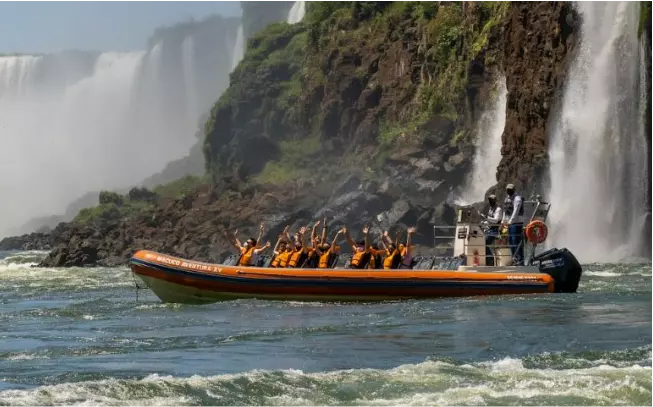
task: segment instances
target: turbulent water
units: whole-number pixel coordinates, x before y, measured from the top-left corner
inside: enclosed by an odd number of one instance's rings
[[[486,190],[496,184],[496,170],[501,160],[502,135],[505,125],[506,117],[507,89],[505,76],[501,75],[494,85],[491,99],[488,104],[488,109],[483,112],[476,126],[475,154],[473,163],[472,172],[464,188],[458,203],[464,205],[484,200]]]
[[[385,405],[651,405],[651,264],[588,265],[578,293],[566,295],[531,295],[393,302],[354,305],[240,300],[204,306],[163,305],[146,289],[137,295],[128,269],[43,269],[26,267],[44,254],[27,252],[0,254],[0,405],[74,405],[78,404],[137,405],[311,405],[316,404]]]
[[[551,214],[552,227],[551,242],[557,245],[568,246],[582,261],[616,261],[629,256],[647,254],[646,252],[637,253],[644,235],[650,232],[650,218],[646,216],[647,193],[650,197],[650,176],[643,119],[646,105],[645,80],[645,64],[643,44],[638,40],[639,2],[579,2],[577,6],[582,17],[581,39],[577,56],[568,76],[559,122],[556,124],[550,148],[551,178],[550,198],[554,205]]]
[[[70,51],[46,55],[0,57],[0,140],[5,153],[0,161],[0,184],[5,198],[0,204],[0,237],[33,217],[63,213],[70,201],[92,190],[130,187],[163,168],[169,162],[184,156],[196,141],[194,135],[205,113],[228,85],[231,62],[229,54],[236,35],[236,23],[218,17],[159,30],[146,50],[132,53]]]
[[[286,21],[290,24],[295,24],[300,22],[303,20],[305,13],[305,1],[296,1],[290,10]]]

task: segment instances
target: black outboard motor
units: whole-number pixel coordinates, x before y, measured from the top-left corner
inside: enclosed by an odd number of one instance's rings
[[[580,264],[573,254],[565,248],[561,249],[553,248],[535,256],[531,264],[539,267],[540,272],[548,274],[552,276],[555,282],[554,287],[554,292],[575,293],[577,290],[582,273],[582,268]]]

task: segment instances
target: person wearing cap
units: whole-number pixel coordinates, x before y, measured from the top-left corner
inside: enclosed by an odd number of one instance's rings
[[[524,249],[523,244],[523,215],[524,211],[523,202],[523,198],[515,192],[515,188],[514,184],[507,184],[506,189],[507,196],[504,201],[503,216],[503,224],[508,225],[508,241],[513,259],[515,265],[523,265],[523,253]]]
[[[489,210],[484,222],[488,227],[485,233],[486,257],[486,266],[495,266],[493,251],[490,247],[499,235],[499,226],[502,220],[502,215],[503,213],[501,208],[496,201],[496,195],[492,194],[488,196]]]

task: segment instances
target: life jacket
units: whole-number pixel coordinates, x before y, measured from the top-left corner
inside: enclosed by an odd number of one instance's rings
[[[320,259],[318,263],[317,262],[317,267],[322,269],[329,268],[329,260],[331,260],[331,249],[330,249],[320,255]]]
[[[311,247],[308,251],[307,257],[303,265],[303,267],[308,268],[316,268],[318,264],[319,258],[315,249]]]
[[[295,250],[290,253],[292,253],[288,262],[288,267],[300,267],[303,263],[305,259],[307,254],[305,249],[303,248],[299,250]]]
[[[293,252],[288,250],[285,250],[279,254],[275,259],[273,262],[272,267],[282,267],[280,268],[286,267]]]
[[[382,259],[381,254],[384,253],[384,250],[380,250],[372,248],[371,250],[370,248],[370,260],[368,265],[368,269],[375,269],[379,268],[382,264]]]
[[[367,250],[363,251],[356,251],[353,255],[350,262],[350,267],[353,268],[362,269],[366,267],[369,262],[371,257],[371,253]]]
[[[401,260],[402,256],[400,254],[398,250],[394,250],[392,253],[388,253],[385,258],[383,262],[383,269],[397,269]]]
[[[239,260],[238,265],[241,266],[251,266],[252,264],[253,256],[255,247],[253,247],[249,249],[243,248],[242,250],[242,254]]]

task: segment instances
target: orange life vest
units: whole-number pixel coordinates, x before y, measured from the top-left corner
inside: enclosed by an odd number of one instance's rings
[[[329,259],[331,254],[331,249],[325,251],[319,258],[318,268],[328,268]]]
[[[386,269],[393,269],[398,268],[399,262],[400,262],[401,256],[398,250],[395,250],[391,253],[388,251],[386,256],[383,262],[383,268]]]
[[[354,253],[350,262],[350,267],[355,268],[364,268],[367,264],[368,263],[370,258],[370,254],[368,250],[365,250],[361,251],[357,251]]]
[[[293,252],[290,250],[286,250],[279,254],[275,260],[278,260],[275,266],[276,267],[286,267],[290,258],[290,257]]]
[[[303,259],[306,252],[303,247],[302,249],[293,251],[290,257],[290,259],[288,263],[288,267],[301,267],[302,265]]]
[[[245,248],[242,249],[242,253],[238,264],[240,266],[250,266],[251,264],[254,251],[254,247],[253,247],[249,249],[249,250]]]

